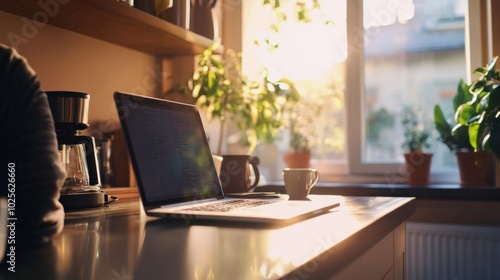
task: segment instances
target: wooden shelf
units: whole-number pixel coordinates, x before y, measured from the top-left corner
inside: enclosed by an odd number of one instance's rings
[[[49,18],[48,24],[95,38],[143,52],[155,55],[167,56],[176,55],[188,55],[199,54],[213,43],[213,41],[200,35],[194,33],[122,3],[116,0],[82,0],[48,1],[53,5],[48,9],[39,5],[43,1],[27,0],[0,0],[0,10],[30,19],[38,19]],[[54,3],[59,5],[54,8]]]

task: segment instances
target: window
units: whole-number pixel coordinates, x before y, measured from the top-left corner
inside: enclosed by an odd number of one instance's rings
[[[244,71],[250,76],[264,67],[268,68],[271,78],[285,77],[295,82],[304,100],[320,100],[322,110],[315,123],[317,141],[313,151],[316,166],[322,168],[322,173],[378,174],[383,182],[400,182],[402,177],[401,167],[403,162],[402,137],[399,114],[405,104],[419,109],[433,131],[433,106],[440,103],[452,118],[451,102],[460,79],[466,79],[471,71],[466,65],[481,65],[476,56],[467,54],[481,50],[479,40],[474,40],[466,34],[470,26],[477,26],[480,18],[476,1],[454,0],[326,0],[320,2],[323,11],[315,16],[331,19],[336,24],[329,26],[320,21],[309,24],[296,23],[289,20],[278,38],[267,32],[270,26],[268,11],[262,10],[261,1],[244,1],[243,35]],[[434,181],[458,181],[454,155],[442,144],[436,141],[432,146]],[[266,38],[279,47],[271,52],[255,44],[255,40]],[[286,150],[286,134],[279,144],[281,151]],[[282,6],[290,1],[282,0]]]
[[[345,166],[346,161],[345,112],[345,64],[347,56],[346,0],[329,0],[321,2],[322,11],[312,10],[311,15],[311,21],[308,25],[290,18],[279,26],[280,31],[278,35],[269,28],[274,22],[273,12],[270,7],[262,8],[262,1],[243,1],[244,14],[243,19],[243,66],[245,74],[251,77],[256,77],[266,68],[272,80],[277,80],[284,78],[292,81],[302,96],[307,112],[318,112],[313,116],[314,122],[307,123],[316,131],[311,139],[314,143],[313,156],[316,162],[324,162],[330,165]],[[285,131],[281,136],[278,144],[281,151],[285,152],[288,148],[288,136]],[[279,1],[284,10],[290,10],[294,8],[294,1]],[[277,48],[267,47],[266,40],[272,45],[278,44]],[[324,24],[330,19],[335,24]],[[303,109],[299,114],[304,114]]]

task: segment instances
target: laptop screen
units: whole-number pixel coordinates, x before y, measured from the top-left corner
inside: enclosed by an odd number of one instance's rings
[[[137,181],[145,206],[149,206],[217,197],[222,195],[220,184],[198,109],[195,106],[151,98],[120,93],[115,93],[115,99],[120,119],[127,143]]]

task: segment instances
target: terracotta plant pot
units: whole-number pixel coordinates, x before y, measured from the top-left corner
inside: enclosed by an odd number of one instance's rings
[[[284,159],[286,164],[289,168],[310,168],[311,152],[289,152],[284,155]]]
[[[484,186],[494,186],[494,179],[495,159],[493,154],[489,152],[480,151],[478,152],[458,152],[456,153],[458,164],[461,181],[461,185],[465,187]]]
[[[405,153],[406,171],[407,184],[414,186],[424,186],[428,185],[430,176],[430,169],[432,158],[432,154],[420,152],[413,152],[409,153]]]

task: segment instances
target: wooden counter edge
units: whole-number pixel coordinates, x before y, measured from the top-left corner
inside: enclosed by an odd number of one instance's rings
[[[123,199],[132,199],[139,198],[138,188],[126,187],[122,187],[124,188],[103,188],[103,191],[109,195],[118,197],[118,202]]]

